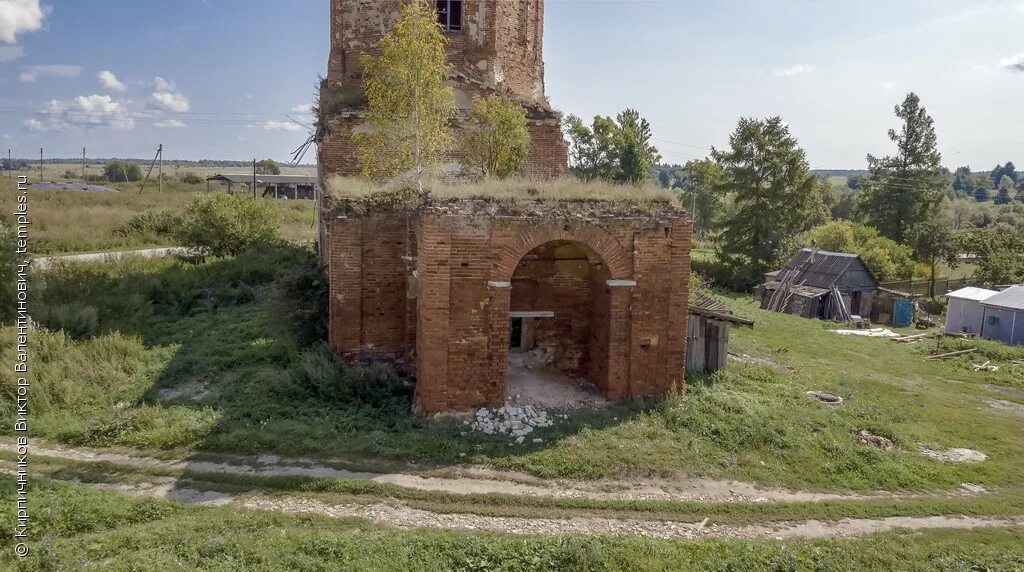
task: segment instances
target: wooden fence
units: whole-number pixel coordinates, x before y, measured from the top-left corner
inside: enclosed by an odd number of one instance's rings
[[[930,279],[909,279],[911,280],[894,281],[881,283],[880,286],[887,289],[923,296],[927,296],[929,292]],[[937,278],[935,284],[935,295],[940,296],[955,290],[974,285],[973,281],[968,278],[953,279],[945,278]]]

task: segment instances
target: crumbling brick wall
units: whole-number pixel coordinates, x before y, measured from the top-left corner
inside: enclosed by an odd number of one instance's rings
[[[509,314],[513,307],[550,310],[566,314],[570,337],[566,354],[580,353],[579,367],[609,399],[662,394],[674,386],[682,391],[685,377],[685,356],[691,228],[684,216],[669,213],[599,220],[560,216],[496,216],[470,207],[465,213],[425,208],[412,213],[400,210],[332,218],[328,233],[330,264],[330,341],[333,349],[344,356],[374,355],[415,356],[416,408],[421,415],[501,403],[504,397],[509,339]],[[588,274],[589,285],[546,274],[547,286],[562,288],[545,299],[545,285],[513,299],[513,283],[524,256],[541,246],[568,242],[582,246],[600,260]],[[580,292],[588,291],[589,315],[583,319]]]
[[[448,33],[448,56],[454,70],[449,82],[456,88],[458,104],[463,118],[473,97],[505,92],[523,101],[529,112],[528,128],[531,141],[531,149],[523,173],[530,176],[555,177],[567,173],[567,147],[562,134],[558,115],[551,109],[544,90],[543,37],[543,0],[465,0],[463,4],[463,26],[461,31]],[[335,85],[359,86],[362,80],[359,56],[363,53],[376,53],[379,39],[389,32],[399,15],[401,7],[411,0],[331,0],[331,48],[328,64],[328,82]],[[359,156],[352,142],[352,134],[363,125],[362,110],[353,108],[338,116],[326,118],[320,127],[318,159],[324,174],[356,175],[360,172]],[[457,144],[449,160],[458,163],[462,158]],[[461,118],[453,122],[457,142],[460,138]]]

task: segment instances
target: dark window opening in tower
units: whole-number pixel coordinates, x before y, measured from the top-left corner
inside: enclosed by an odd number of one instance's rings
[[[456,31],[460,31],[462,22],[462,6],[463,2],[460,0],[437,0],[436,5],[438,20],[443,30],[447,32]]]

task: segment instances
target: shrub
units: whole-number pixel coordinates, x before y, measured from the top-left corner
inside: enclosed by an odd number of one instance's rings
[[[33,312],[33,318],[52,330],[62,331],[72,338],[83,339],[95,335],[99,329],[99,316],[98,309],[93,306],[75,302],[75,303],[50,306],[41,306]]]
[[[305,346],[326,341],[328,328],[328,298],[329,284],[325,276],[323,268],[314,254],[310,251],[308,262],[279,279],[279,308],[283,322],[288,324],[299,345]]]
[[[104,169],[104,175],[107,181],[116,182],[139,181],[142,177],[141,169],[138,164],[125,161],[113,161],[105,164]]]
[[[271,175],[281,175],[281,170],[277,163],[271,159],[262,159],[256,165],[256,172],[260,174]]]
[[[529,152],[530,138],[527,128],[527,116],[525,108],[519,103],[501,95],[494,95],[484,98],[474,98],[463,141],[467,165],[485,176],[503,179],[520,170],[526,159]]]
[[[407,402],[410,386],[389,363],[376,362],[348,367],[340,365],[336,362],[329,348],[324,344],[320,344],[315,347],[300,354],[293,366],[297,381],[310,396],[322,401],[338,403],[358,403],[375,407],[390,407],[397,401],[403,403]]]
[[[117,226],[114,231],[123,236],[144,236],[148,235],[165,236],[172,236],[181,224],[182,219],[181,215],[172,211],[165,210],[161,211],[145,211],[134,215]]]
[[[2,307],[0,307],[0,322],[6,322],[14,317],[15,307],[16,284],[18,257],[16,231],[13,227],[0,218],[0,295]]]
[[[256,244],[276,242],[281,219],[266,201],[239,196],[231,196],[223,194],[195,197],[187,206],[175,233],[176,240],[183,246],[191,247],[214,256],[235,255]]]
[[[195,173],[191,172],[185,172],[181,177],[181,181],[186,184],[193,185],[197,185],[201,184],[205,180]]]

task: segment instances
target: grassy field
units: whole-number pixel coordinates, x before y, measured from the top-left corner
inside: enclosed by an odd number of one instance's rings
[[[290,516],[268,512],[187,506],[167,501],[136,499],[37,480],[34,484],[34,532],[40,539],[27,561],[14,561],[9,534],[5,539],[0,564],[10,570],[254,570],[403,570],[511,571],[554,570],[579,571],[624,570],[804,570],[827,571],[872,570],[916,571],[921,570],[1018,570],[1024,561],[1024,529],[881,534],[857,540],[797,540],[752,542],[739,540],[666,541],[623,536],[521,536],[452,532],[426,529],[400,530],[357,519],[333,519],[315,516]],[[0,494],[6,506],[12,506],[13,478],[0,477]]]
[[[974,361],[989,359],[1003,366],[999,372],[973,372],[970,359],[924,362],[927,353],[963,346],[967,341],[901,345],[883,339],[847,338],[828,333],[829,324],[758,310],[751,299],[735,296],[729,301],[739,313],[757,319],[756,328],[734,331],[732,350],[778,362],[779,368],[733,363],[718,375],[689,378],[687,397],[618,403],[538,432],[544,443],[514,446],[502,439],[468,434],[458,422],[421,420],[410,414],[409,387],[385,368],[349,370],[334,365],[326,350],[310,341],[323,333],[314,316],[323,299],[310,250],[283,247],[195,265],[171,259],[87,266],[65,265],[37,275],[35,312],[40,324],[70,333],[40,329],[34,336],[34,429],[37,435],[69,444],[159,450],[181,454],[199,451],[340,455],[442,466],[481,463],[547,477],[595,478],[612,476],[689,475],[731,478],[814,489],[915,491],[957,488],[964,481],[997,488],[1018,485],[1024,466],[1019,450],[1024,417],[989,405],[992,401],[1024,403],[1024,368],[1010,366],[1010,359],[1024,358],[1024,349],[979,342]],[[991,459],[979,464],[950,464],[917,455],[918,444],[937,449],[960,447],[981,450]],[[857,442],[861,429],[893,439],[897,449],[886,452]],[[833,408],[807,398],[809,390],[835,392],[847,401]],[[11,377],[4,373],[4,409],[11,408]],[[5,353],[11,350],[11,331],[4,333]],[[315,330],[296,335],[288,324]],[[302,297],[309,291],[321,292],[317,300]],[[306,284],[296,295],[296,282]]]
[[[146,213],[180,212],[195,194],[207,192],[205,184],[191,186],[175,178],[164,183],[164,192],[160,193],[152,180],[141,195],[139,183],[114,183],[107,186],[118,189],[120,193],[98,193],[56,190],[50,191],[32,191],[29,200],[30,217],[32,224],[30,238],[33,255],[48,255],[81,252],[94,252],[173,245],[169,238],[152,232],[133,232],[125,228],[125,223],[134,216]],[[289,240],[308,240],[315,237],[315,214],[312,201],[282,201],[273,201],[283,218],[282,235]],[[6,213],[10,213],[16,197],[16,178],[0,177],[0,207]],[[45,165],[44,178],[62,181],[63,165]],[[222,187],[213,184],[210,192],[225,192]],[[38,174],[30,174],[30,182],[38,181]]]

